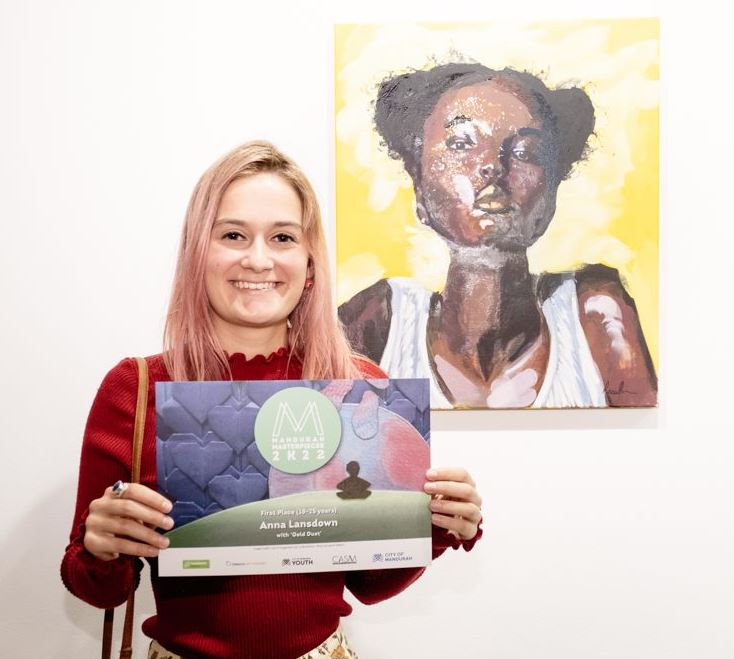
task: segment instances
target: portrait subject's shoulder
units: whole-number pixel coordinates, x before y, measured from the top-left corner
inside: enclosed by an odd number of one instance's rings
[[[568,272],[556,273],[543,272],[536,276],[536,293],[538,301],[542,304],[546,300],[554,295],[552,294],[573,274]]]
[[[344,327],[345,333],[353,349],[373,361],[379,363],[388,337],[392,315],[391,305],[392,291],[388,281],[383,279],[356,294],[349,300],[339,306],[338,311],[339,318]]]
[[[593,295],[606,295],[627,305],[634,309],[634,301],[627,291],[618,269],[601,264],[588,264],[575,271],[575,277],[578,295],[580,300]]]
[[[600,264],[586,265],[575,273],[580,322],[588,341],[592,355],[605,384],[605,390],[610,406],[654,406],[657,401],[657,376],[635,304],[616,269]]]
[[[587,333],[594,324],[602,327],[605,335],[614,334],[613,328],[625,333],[628,337],[632,334],[637,335],[637,340],[644,344],[638,313],[634,301],[628,292],[618,270],[602,264],[588,264],[577,270],[574,274],[578,299],[579,317],[582,325]]]

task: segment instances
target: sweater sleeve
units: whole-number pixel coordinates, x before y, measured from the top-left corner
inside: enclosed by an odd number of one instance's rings
[[[368,379],[385,379],[389,377],[379,366],[367,358],[362,356],[355,355],[352,359],[354,364],[359,370],[363,378]]]
[[[418,579],[424,573],[425,567],[419,568],[402,568],[358,571],[348,572],[346,576],[346,586],[354,595],[357,599],[365,604],[374,604],[390,598],[400,593]],[[480,527],[475,537],[469,540],[462,541],[439,527],[432,526],[432,556],[434,560],[442,555],[448,548],[458,549],[463,547],[466,551],[470,551],[483,534]]]
[[[138,381],[137,367],[132,359],[125,359],[109,372],[101,384],[89,414],[82,446],[76,506],[70,537],[61,565],[61,579],[71,593],[90,604],[102,608],[112,608],[124,602],[133,583],[137,584],[142,566],[142,560],[124,556],[110,561],[101,561],[87,551],[83,544],[86,519],[91,501],[102,496],[106,488],[118,480],[130,480],[132,441]]]

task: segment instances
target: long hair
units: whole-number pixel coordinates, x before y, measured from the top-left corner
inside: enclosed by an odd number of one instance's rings
[[[289,183],[299,196],[303,211],[302,223],[304,239],[313,271],[313,286],[305,290],[290,317],[289,344],[292,358],[297,358],[302,364],[304,378],[317,379],[361,377],[352,360],[353,354],[339,324],[332,296],[327,253],[319,206],[314,192],[304,173],[294,162],[266,141],[253,141],[237,147],[212,165],[202,176],[195,187],[187,209],[179,251],[173,287],[164,333],[164,360],[173,380],[231,379],[231,374],[226,354],[214,330],[212,311],[205,288],[205,272],[212,229],[222,197],[229,184],[238,179],[264,172],[275,173]]]

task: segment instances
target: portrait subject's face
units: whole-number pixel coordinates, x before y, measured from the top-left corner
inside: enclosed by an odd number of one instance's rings
[[[542,120],[534,115],[511,85],[499,79],[450,90],[443,94],[424,124],[424,138],[420,170],[420,181],[415,185],[419,212],[425,214],[424,221],[449,240],[464,245],[491,244],[501,249],[514,251],[527,248],[543,233],[555,209],[556,186],[552,183],[553,177],[550,153],[550,137],[544,129]]]

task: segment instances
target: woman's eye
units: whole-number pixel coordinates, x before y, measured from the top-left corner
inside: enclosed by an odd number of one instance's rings
[[[468,137],[462,137],[454,136],[446,140],[446,146],[450,149],[454,150],[461,151],[473,148],[475,145],[474,141]]]
[[[520,162],[536,164],[540,162],[540,145],[526,141],[522,141],[512,145],[511,154],[514,159]]]
[[[281,233],[279,234],[278,234],[274,237],[277,243],[278,242],[284,243],[289,242],[295,242],[295,241],[294,237],[288,234]]]
[[[222,235],[222,237],[226,240],[244,240],[244,236],[240,233],[236,231],[229,231]]]

